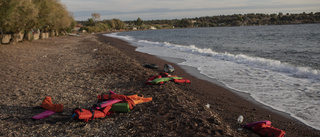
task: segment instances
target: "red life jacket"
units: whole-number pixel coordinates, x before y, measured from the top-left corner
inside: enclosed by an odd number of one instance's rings
[[[244,125],[244,127],[249,128],[253,127],[258,124],[261,123],[265,123],[267,125],[271,126],[271,121],[267,120],[263,120],[265,121],[260,121],[251,123]]]
[[[112,105],[107,106],[103,107],[105,108],[97,107],[101,109],[95,109],[97,108],[96,104],[90,109],[76,109],[72,112],[74,113],[73,118],[76,119],[83,120],[86,122],[93,120],[97,118],[103,118],[107,116],[108,115],[110,115],[115,112],[110,112],[109,110],[111,109]],[[135,104],[133,100],[126,96],[125,95],[113,94],[110,91],[110,94],[106,95],[98,95],[98,97],[97,97],[99,101],[97,102],[101,102],[112,99],[114,100],[117,99],[122,100],[122,102],[128,102],[129,108],[132,109]]]
[[[192,82],[188,79],[184,78],[182,79],[174,79],[174,82],[177,83],[190,83]]]
[[[263,137],[284,137],[285,135],[285,131],[272,127],[270,126],[272,125],[268,125],[265,123],[260,123],[256,125],[255,125],[253,129],[253,131],[257,134],[258,134]]]
[[[179,77],[176,75],[171,75],[165,72],[160,72],[159,74],[163,77]]]

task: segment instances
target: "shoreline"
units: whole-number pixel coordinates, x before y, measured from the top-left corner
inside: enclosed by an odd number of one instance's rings
[[[163,57],[155,56],[135,51],[136,47],[122,40],[101,35],[102,37],[106,37],[107,41],[111,43],[111,45],[128,53],[128,49],[123,45],[130,46],[130,55],[133,52],[147,56],[146,60],[143,60],[142,63],[153,63],[159,65],[160,69],[164,65],[163,62],[169,62],[178,72],[178,76],[182,75],[188,78],[193,77],[190,79],[193,86],[200,87],[205,84],[204,88],[205,87],[209,87],[213,89],[219,89],[216,91],[211,91],[206,88],[205,89],[201,88],[198,93],[195,93],[196,98],[201,99],[204,106],[207,101],[212,107],[217,106],[223,106],[216,109],[219,115],[223,115],[224,119],[231,127],[235,128],[237,127],[236,120],[239,115],[244,115],[244,124],[264,120],[269,120],[272,122],[272,126],[286,131],[287,136],[314,136],[311,134],[320,135],[320,131],[307,125],[304,123],[293,117],[288,113],[277,110],[271,107],[257,101],[252,98],[249,94],[241,93],[232,90],[223,85],[218,84],[211,82],[211,79],[205,76],[200,73],[194,68],[186,66],[176,65],[182,60]],[[121,41],[122,46],[112,44],[116,41],[117,42]],[[233,103],[225,105],[224,103],[226,99]],[[300,131],[295,127],[303,127]],[[158,58],[154,59],[148,60],[148,58]],[[222,97],[216,97],[217,94]],[[100,37],[99,39],[101,40],[103,41]],[[192,74],[195,72],[197,74]],[[196,83],[194,84],[194,80]]]
[[[187,73],[199,79],[204,80],[208,82],[212,83],[226,89],[231,92],[237,95],[243,99],[248,101],[256,105],[275,113],[287,118],[288,118],[294,121],[300,122],[316,130],[319,130],[310,126],[306,123],[301,120],[297,117],[292,116],[291,114],[283,111],[278,110],[253,98],[249,93],[244,93],[228,87],[224,84],[203,74],[201,74],[198,69],[190,66],[180,65],[178,64],[181,63],[185,60],[181,59],[168,57],[153,55],[149,54],[151,55],[174,64],[178,66],[184,70]],[[132,45],[129,43],[128,42],[129,45],[134,47],[137,48],[137,47]],[[135,51],[138,52],[140,51]],[[139,52],[142,53],[144,52]],[[147,54],[149,53],[144,53]],[[163,66],[158,66],[161,67]]]
[[[207,81],[219,86],[220,86],[241,97],[242,97],[242,99],[249,101],[257,105],[283,116],[293,120],[301,122],[308,126],[307,124],[292,116],[289,113],[278,110],[274,108],[256,100],[248,93],[245,93],[237,91],[228,87],[222,83],[209,77],[202,74],[194,67],[182,65],[178,65],[184,60],[180,59],[176,59],[168,57],[156,56],[157,57],[166,61],[171,62],[179,66],[180,67],[189,74],[194,76],[199,79]],[[309,126],[312,128],[314,127]]]
[[[196,69],[196,68],[188,66],[186,66],[178,65],[182,68],[188,73],[200,79],[210,82],[214,84],[222,87],[225,88],[231,92],[232,92],[237,95],[243,99],[248,101],[260,107],[268,110],[275,113],[292,120],[295,121],[300,122],[313,129],[318,130],[318,129],[312,127],[297,118],[293,116],[289,113],[278,110],[274,108],[256,100],[248,93],[245,93],[237,91],[233,89],[229,88],[222,83],[217,82],[211,82],[213,81],[211,80],[216,81],[198,72],[194,72],[199,70]]]
[[[236,122],[240,114],[244,116],[244,124],[267,119],[272,122],[272,126],[286,131],[288,137],[309,137],[320,136],[320,132],[301,123],[273,113],[266,109],[261,108],[261,105],[255,105],[224,88],[207,81],[199,79],[175,64],[148,54],[136,52],[134,47],[123,41],[98,34],[82,34],[78,37],[66,36],[55,37],[30,42],[26,41],[12,45],[0,45],[0,97],[0,129],[0,136],[202,136],[259,137],[251,131],[246,129],[238,130],[242,125]],[[110,90],[127,96],[136,94],[145,97],[152,97],[152,101],[137,105],[128,113],[117,113],[88,122],[79,121],[71,118],[74,108],[90,109],[97,100],[97,95],[108,94]],[[145,83],[150,76],[160,74],[163,64],[171,64],[175,69],[174,75],[189,79],[192,84],[177,84],[170,81],[162,85],[146,85]],[[64,105],[63,112],[56,113],[44,119],[34,121],[32,117],[46,110],[39,107],[46,96],[52,97],[52,103]],[[143,66],[147,63],[157,63],[161,69],[150,69]],[[206,103],[210,103],[210,108],[205,107]]]
[[[202,74],[197,70],[197,68],[189,66],[181,65],[177,64],[180,63],[179,60],[180,59],[175,59],[168,57],[164,57],[156,56],[159,58],[174,63],[183,69],[189,74],[194,76],[199,79],[207,81],[219,86],[226,89],[235,94],[241,97],[245,100],[247,100],[266,109],[270,109],[269,110],[277,113],[286,117],[291,118],[294,120],[300,121],[299,120],[293,117],[288,113],[275,109],[270,106],[264,104],[254,99],[249,93],[245,93],[237,91],[228,87],[222,83],[209,77]]]

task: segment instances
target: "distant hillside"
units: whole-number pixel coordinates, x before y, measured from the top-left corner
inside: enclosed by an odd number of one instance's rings
[[[245,15],[239,14],[229,15],[209,16],[203,17],[189,18],[166,20],[147,20],[145,21],[140,18],[136,20],[130,21],[122,21],[118,19],[106,20],[101,21],[97,19],[100,18],[100,14],[94,12],[91,19],[90,17],[87,21],[78,21],[78,24],[82,24],[84,26],[79,30],[85,30],[90,33],[95,32],[109,31],[126,30],[137,30],[158,29],[181,28],[206,27],[231,26],[241,26],[264,25],[272,25],[295,24],[320,23],[320,12],[312,13],[314,12],[308,13],[303,12],[299,14],[288,14],[290,13],[285,14],[281,13],[277,14],[267,14],[257,13],[243,14]],[[93,16],[97,14],[99,16]]]
[[[178,19],[168,20],[151,20],[143,21],[144,26],[145,25],[154,25],[159,27],[160,28],[163,26],[171,26],[183,28],[190,27],[205,27],[228,26],[239,26],[262,25],[270,25],[293,24],[299,24],[316,23],[320,23],[320,12],[312,13],[314,12],[308,13],[302,12],[304,13],[296,14],[288,14],[290,13],[285,14],[281,13],[277,14],[273,14],[251,13],[242,15],[242,14],[227,15],[211,16],[191,18]],[[125,21],[125,23],[132,25],[134,25],[136,21]]]

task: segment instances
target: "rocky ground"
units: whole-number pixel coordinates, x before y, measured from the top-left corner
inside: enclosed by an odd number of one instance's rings
[[[146,80],[152,75],[157,75],[162,69],[149,69],[144,67],[144,63],[155,63],[162,67],[167,62],[146,54],[134,52],[134,48],[121,41],[96,34],[97,35],[81,35],[80,37],[64,36],[29,42],[24,42],[13,45],[0,45],[0,136],[123,136],[245,136],[258,136],[247,130],[237,130],[241,126],[235,122],[240,113],[245,116],[245,122],[252,122],[270,119],[277,128],[284,129],[290,136],[320,136],[319,132],[291,119],[287,119],[256,106],[247,106],[245,101],[225,89],[207,82],[194,78],[175,65],[177,75],[191,80],[192,84],[176,84],[172,82],[168,82],[163,85],[145,85]],[[89,122],[78,121],[71,118],[73,108],[90,108],[97,100],[97,96],[103,93],[109,93],[110,89],[118,94],[129,95],[137,94],[141,96],[154,98],[151,102],[136,105],[130,113],[115,113],[109,116]],[[54,114],[45,119],[32,121],[31,117],[44,111],[40,106],[45,96],[51,96],[54,104],[64,104],[63,112]],[[212,104],[209,109],[205,107],[206,103]]]

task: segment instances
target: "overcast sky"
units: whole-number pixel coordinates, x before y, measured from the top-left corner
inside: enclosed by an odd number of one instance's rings
[[[200,17],[206,16],[225,15],[239,14],[256,13],[262,13],[269,14],[282,12],[283,13],[300,13],[304,12],[308,13],[313,12],[320,12],[320,0],[60,0],[74,16],[76,20],[86,20],[91,17],[91,13],[100,13],[101,17],[100,20],[117,18],[124,21],[131,20],[135,20],[139,17],[143,20],[168,19],[176,19]]]

